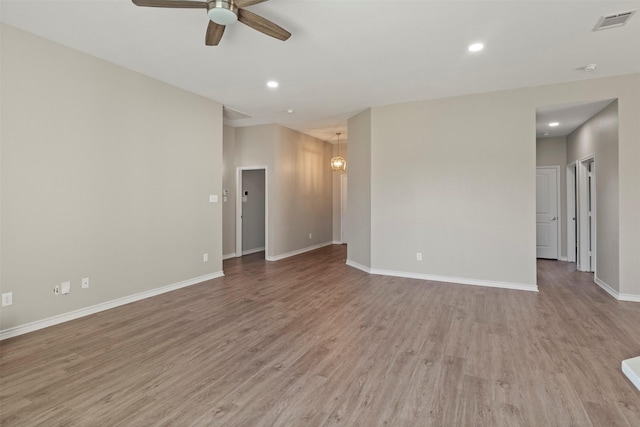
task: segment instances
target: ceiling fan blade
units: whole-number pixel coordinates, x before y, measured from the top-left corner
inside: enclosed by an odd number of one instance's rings
[[[206,32],[205,44],[208,46],[217,46],[219,43],[224,33],[226,26],[220,25],[210,20]]]
[[[277,39],[285,41],[292,35],[290,33],[274,23],[264,18],[245,9],[238,9],[238,20],[244,24],[258,31]]]
[[[178,8],[200,8],[207,9],[207,2],[201,1],[195,1],[173,0],[132,0],[134,4],[138,6],[151,7]]]
[[[235,2],[236,4],[239,8],[251,6],[256,4],[264,2],[269,0],[236,0]]]

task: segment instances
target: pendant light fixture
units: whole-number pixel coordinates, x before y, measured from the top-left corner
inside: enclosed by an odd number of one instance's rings
[[[346,171],[346,160],[342,157],[339,155],[340,153],[340,137],[341,133],[340,132],[336,132],[337,138],[338,136],[338,156],[332,158],[331,161],[331,167],[333,171]]]

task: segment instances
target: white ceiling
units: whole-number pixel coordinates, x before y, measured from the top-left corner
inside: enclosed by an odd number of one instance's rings
[[[614,101],[613,99],[590,102],[585,102],[539,107],[536,112],[536,134],[537,138],[550,138],[566,136],[595,115]],[[555,128],[548,125],[553,122],[560,123]]]
[[[275,122],[326,140],[334,140],[336,130],[346,135],[346,119],[370,106],[540,85],[640,72],[640,14],[635,14],[625,27],[595,32],[591,31],[600,16],[640,8],[640,1],[589,1],[571,0],[539,1],[323,0],[273,0],[247,8],[288,29],[293,35],[286,43],[269,37],[238,23],[228,27],[218,48],[204,46],[204,37],[208,19],[203,9],[169,9],[137,7],[128,0],[1,0],[0,18],[3,22],[215,100],[252,117],[232,122],[234,127]],[[485,42],[485,50],[475,54],[467,51],[467,45],[477,41]],[[275,91],[264,86],[269,78],[279,81],[280,87]],[[587,73],[579,69],[591,63],[599,64],[596,71]]]

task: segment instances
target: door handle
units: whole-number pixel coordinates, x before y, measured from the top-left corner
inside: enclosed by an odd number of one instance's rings
[[[551,221],[553,221],[557,220],[557,217],[554,217],[550,218]]]

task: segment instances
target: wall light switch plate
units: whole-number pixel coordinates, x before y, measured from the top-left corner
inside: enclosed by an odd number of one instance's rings
[[[203,256],[203,262],[208,262],[208,253],[204,253]]]
[[[416,252],[416,260],[418,261],[422,261],[422,253],[418,252],[417,254]]]
[[[12,305],[12,292],[2,293],[2,304],[1,304],[3,307]]]
[[[210,195],[209,198],[209,202],[213,203],[217,203],[218,201],[218,195]]]
[[[69,294],[71,289],[71,284],[68,280],[67,282],[62,282],[61,284],[60,291],[61,289],[61,294]]]

